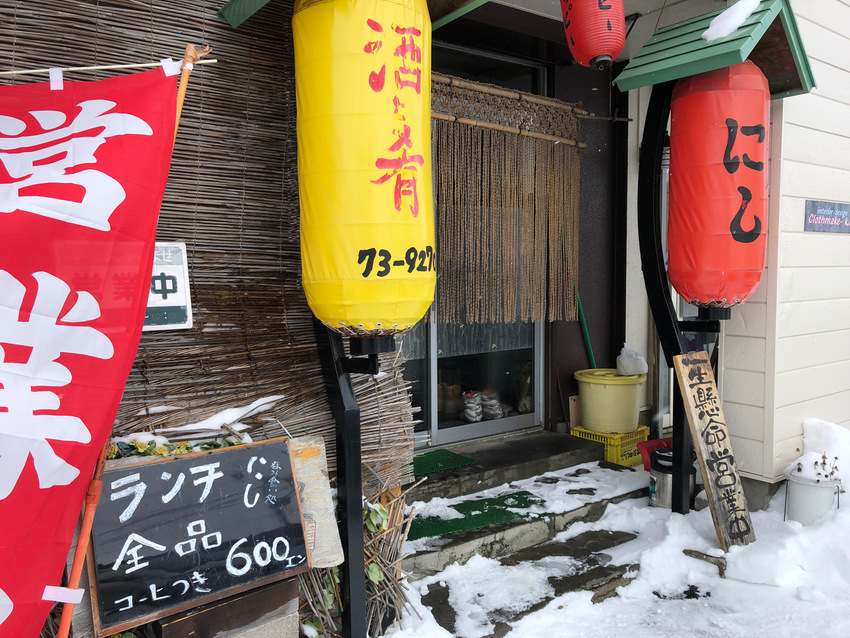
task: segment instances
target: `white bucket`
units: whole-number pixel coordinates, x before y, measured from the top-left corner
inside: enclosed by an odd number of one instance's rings
[[[792,474],[785,474],[788,480],[786,486],[785,518],[797,521],[804,525],[810,525],[826,514],[833,506],[838,504],[838,497],[840,490],[840,480],[817,482],[811,479],[796,476]]]

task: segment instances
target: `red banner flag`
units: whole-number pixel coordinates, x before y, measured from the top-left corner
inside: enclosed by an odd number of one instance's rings
[[[0,638],[37,637],[53,602],[43,600],[45,586],[59,586],[83,499],[99,453],[109,435],[138,346],[149,289],[158,213],[168,173],[175,124],[176,78],[157,70],[93,82],[68,82],[52,91],[49,83],[0,87]]]

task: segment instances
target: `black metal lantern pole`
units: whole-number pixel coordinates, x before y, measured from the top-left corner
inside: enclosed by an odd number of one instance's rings
[[[669,292],[669,283],[666,271],[661,234],[661,168],[674,81],[653,86],[646,116],[640,152],[638,187],[638,233],[643,275],[649,303],[668,368],[673,368],[673,356],[686,353],[686,345]],[[690,504],[690,458],[691,439],[689,430],[685,425],[683,399],[679,391],[674,393],[673,422],[673,464],[671,505],[674,512],[687,514]]]
[[[673,357],[688,352],[683,332],[720,333],[720,320],[730,319],[730,308],[699,308],[698,319],[679,321],[669,292],[670,286],[667,274],[661,237],[661,168],[674,81],[653,86],[647,111],[640,151],[638,193],[638,233],[643,275],[650,308],[668,368],[673,368]],[[682,392],[678,391],[674,393],[673,418],[673,444],[672,511],[684,514],[690,510],[691,435],[685,420]]]
[[[350,377],[350,373],[377,374],[379,369],[378,353],[394,351],[394,337],[352,338],[349,343],[351,356],[346,356],[342,336],[317,320],[313,321],[328,399],[337,425],[337,480],[340,532],[344,555],[341,583],[343,638],[363,638],[367,636],[366,604],[367,600],[364,553],[360,413]]]

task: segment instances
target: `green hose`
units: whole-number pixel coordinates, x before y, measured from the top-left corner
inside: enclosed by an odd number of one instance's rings
[[[580,324],[585,342],[585,344],[591,367],[593,369],[597,368],[585,317],[580,297],[577,291],[576,292]]]
[[[597,368],[588,330],[581,300],[578,291],[577,283],[574,279],[573,283],[576,294],[578,309],[580,323],[590,364],[592,369],[596,369]],[[565,230],[562,228],[562,239],[564,243],[565,254],[569,254],[568,244]]]

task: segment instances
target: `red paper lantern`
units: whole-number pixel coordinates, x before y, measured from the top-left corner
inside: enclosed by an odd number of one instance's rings
[[[764,269],[767,227],[767,181],[769,106],[770,97],[767,80],[757,66],[748,61],[743,63],[679,80],[673,91],[671,109],[670,205],[668,227],[669,262],[668,275],[676,291],[690,303],[706,307],[728,307],[744,302],[756,289]]]
[[[560,0],[567,41],[571,52],[576,61],[583,66],[602,69],[609,65],[621,52],[625,43],[625,16],[623,0]]]

